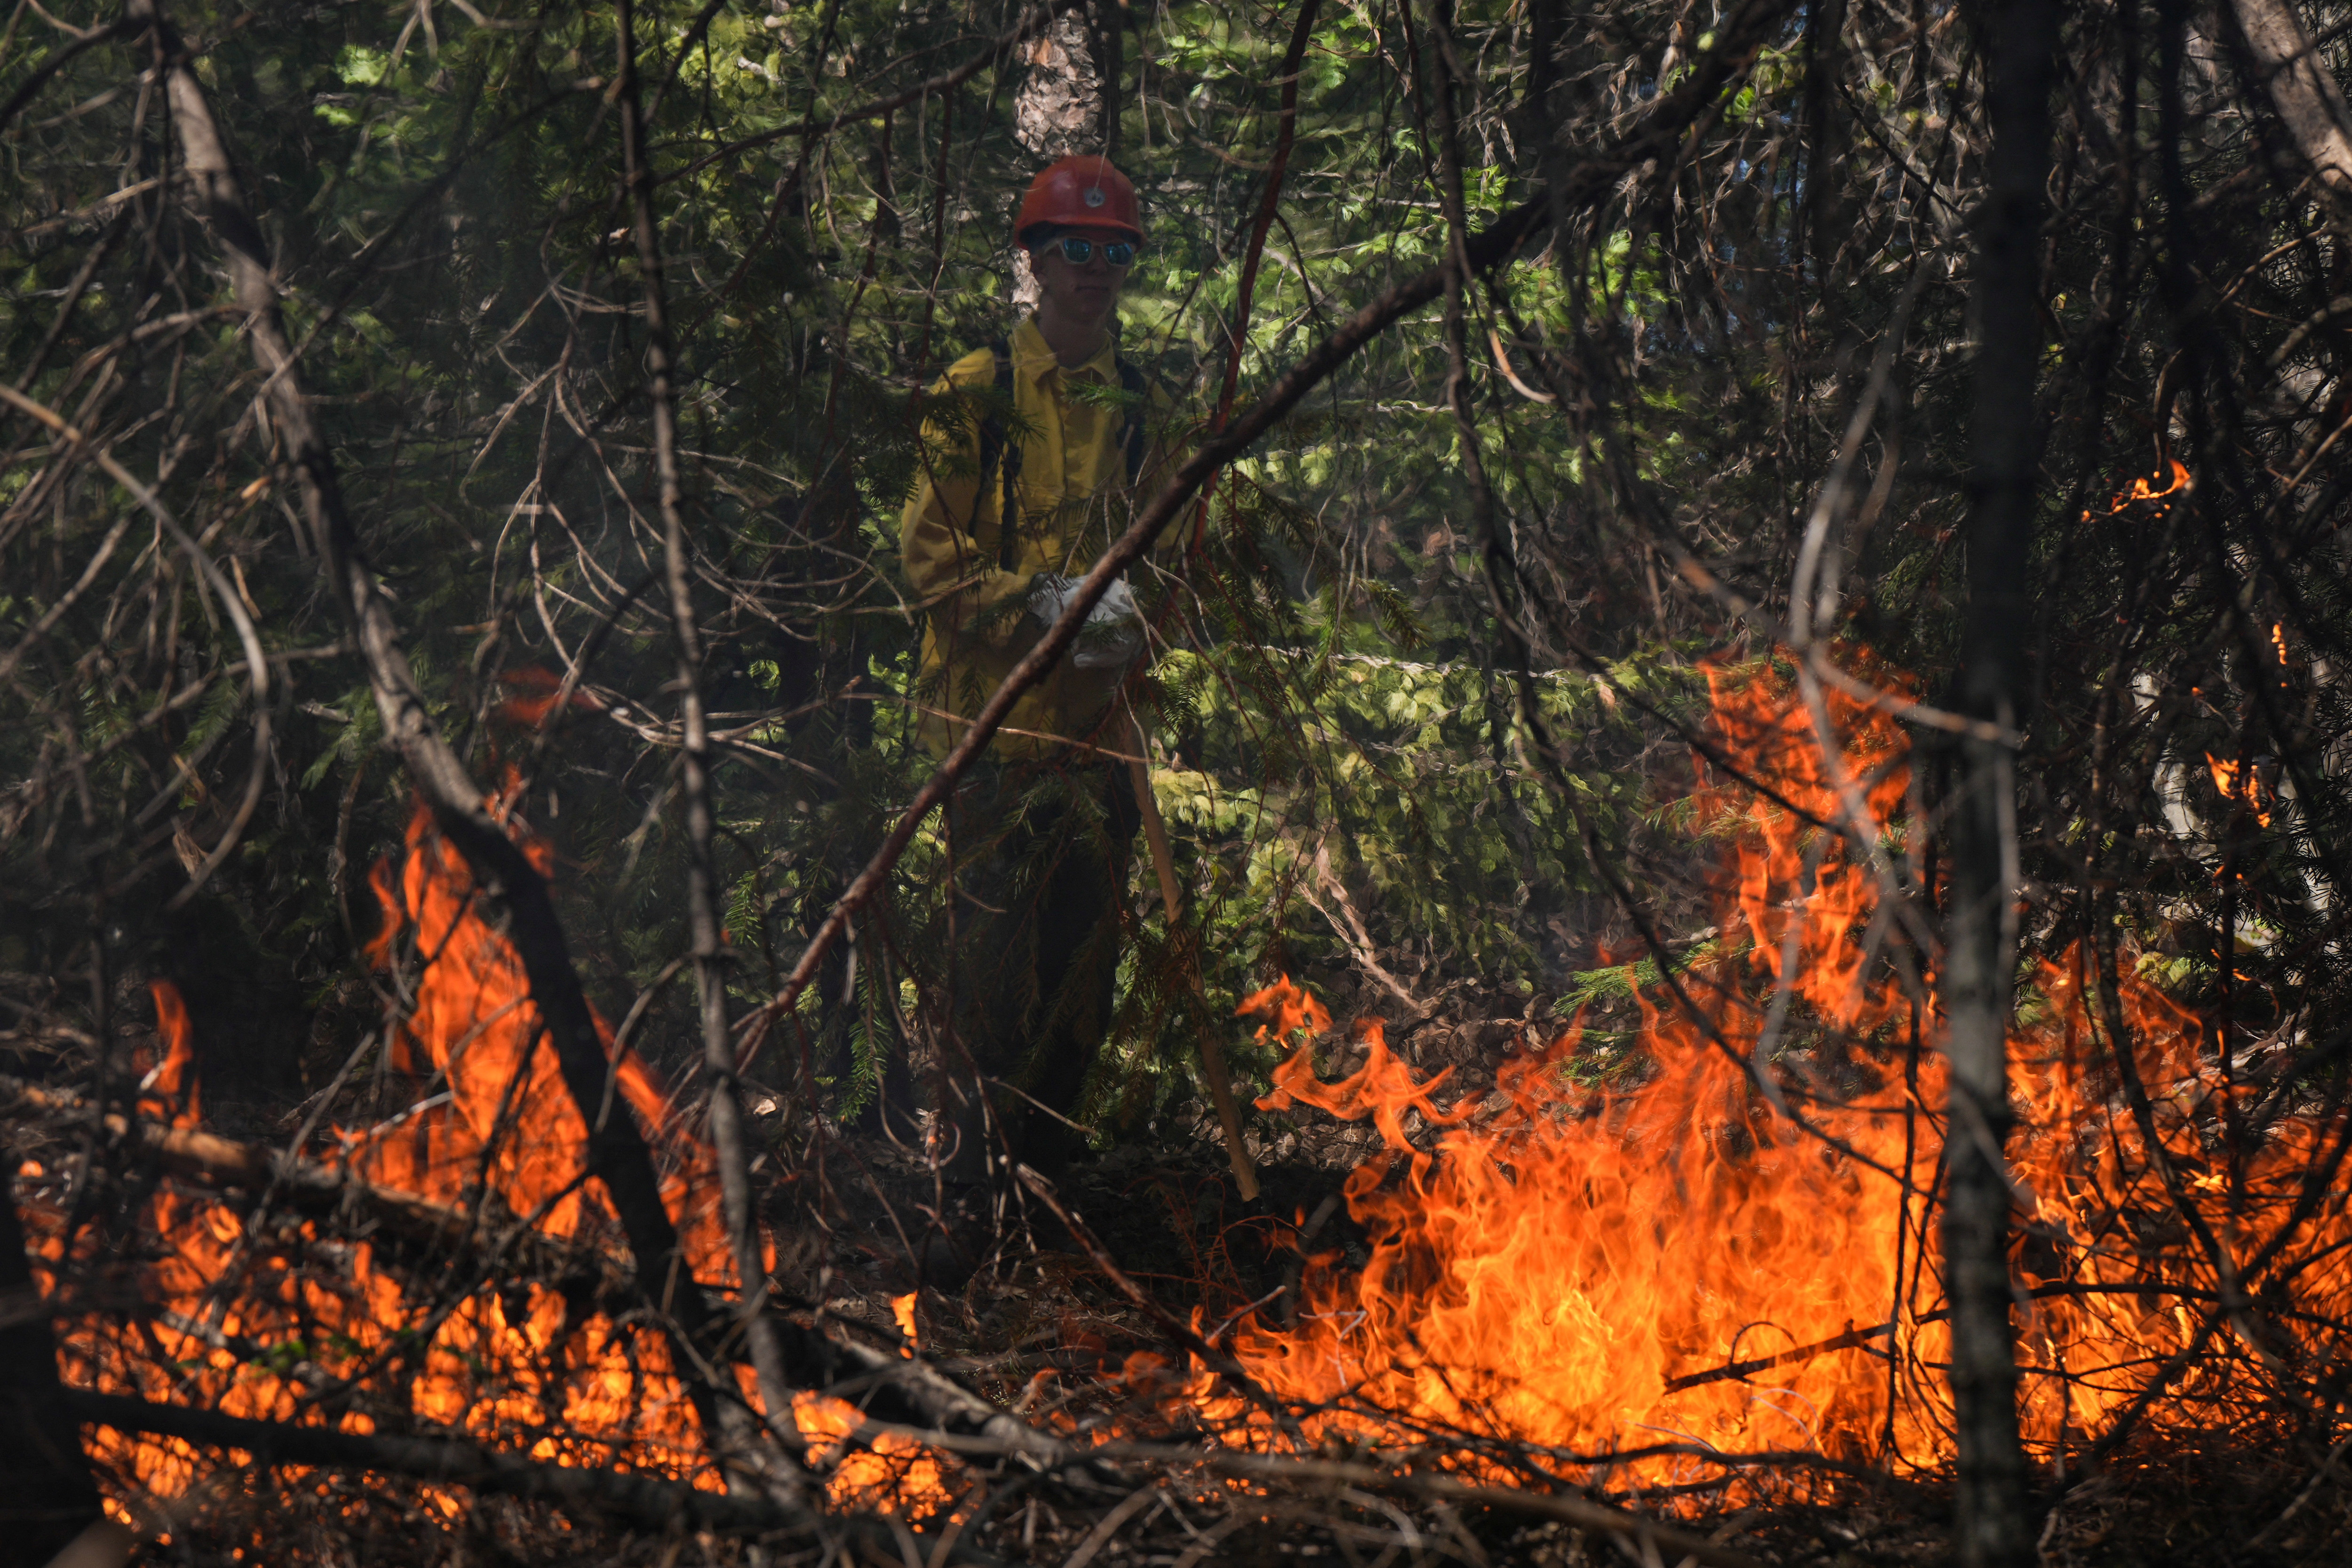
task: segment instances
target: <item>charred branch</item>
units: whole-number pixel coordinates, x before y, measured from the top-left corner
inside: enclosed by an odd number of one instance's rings
[[[472,868],[484,891],[501,907],[565,1084],[588,1132],[591,1166],[610,1194],[644,1281],[683,1276],[683,1260],[644,1135],[626,1103],[607,1092],[611,1071],[544,878],[487,807],[487,795],[443,738],[400,641],[394,615],[349,515],[332,453],[320,431],[280,313],[268,246],[228,158],[201,84],[156,0],[130,0],[129,19],[145,27],[165,82],[172,118],[190,179],[224,254],[287,459],[299,479],[312,544],[359,644],[384,730],[443,832]],[[691,1283],[663,1302],[690,1343],[678,1346],[681,1367],[697,1364],[690,1345],[705,1343],[712,1311]],[[695,1395],[707,1427],[717,1419],[714,1396],[698,1381]]]
[[[2019,1425],[2008,1240],[2012,1194],[2004,1145],[2012,1123],[2007,1052],[2017,963],[2019,860],[2015,753],[2008,745],[1971,734],[1959,740],[1950,806],[1952,852],[1942,997],[1950,1061],[1948,1190],[1944,1218],[1946,1266],[1953,1312],[1953,1385],[1959,1458],[1954,1544],[1964,1568],[2010,1568],[2036,1560]],[[2046,0],[2000,0],[1976,15],[1988,58],[1988,110],[1993,141],[1970,301],[1977,340],[1969,496],[1967,621],[1954,708],[1969,717],[2014,731],[2025,721],[2032,546],[2041,432],[2030,391],[2042,342],[2040,254],[2059,14]]]
[[[1552,1521],[1625,1539],[1636,1561],[1644,1561],[1643,1548],[1721,1568],[1763,1568],[1759,1557],[1682,1528],[1567,1491],[1540,1491],[1475,1484],[1453,1477],[1385,1469],[1374,1465],[1343,1460],[1211,1452],[1202,1462],[1214,1474],[1263,1485],[1310,1489],[1349,1487]],[[1169,1449],[1119,1445],[1110,1450],[1119,1457],[1177,1460],[1180,1456]]]
[[[0,1111],[49,1119],[89,1121],[164,1170],[212,1191],[265,1194],[294,1213],[322,1218],[335,1218],[378,1228],[413,1243],[451,1255],[494,1246],[520,1269],[546,1281],[592,1282],[602,1299],[614,1302],[634,1299],[637,1290],[631,1271],[599,1249],[572,1247],[525,1227],[493,1239],[480,1216],[399,1188],[369,1183],[331,1166],[194,1128],[173,1126],[150,1118],[105,1112],[68,1092],[0,1075]]]
[[[494,1249],[510,1260],[518,1275],[560,1285],[576,1281],[593,1284],[596,1300],[615,1304],[639,1298],[639,1286],[622,1260],[593,1248],[572,1247],[523,1227],[491,1234],[478,1215],[395,1188],[370,1184],[324,1166],[194,1129],[111,1113],[92,1118],[94,1106],[69,1093],[0,1075],[0,1110],[46,1118],[89,1118],[172,1174],[214,1191],[257,1194],[267,1191],[293,1213],[371,1226],[448,1257]],[[824,1331],[810,1316],[775,1312],[773,1301],[762,1320],[779,1347],[779,1366],[789,1385],[824,1390],[848,1400],[878,1419],[903,1427],[976,1439],[1031,1468],[1063,1475],[1072,1486],[1089,1490],[1105,1484],[1102,1469],[1073,1448],[992,1405],[928,1363]],[[749,1354],[738,1339],[730,1343],[730,1360]]]
[[[635,1473],[534,1463],[457,1439],[351,1433],[325,1427],[252,1420],[122,1396],[72,1389],[64,1396],[64,1406],[79,1420],[126,1432],[169,1437],[203,1447],[240,1451],[260,1467],[310,1466],[361,1469],[551,1504],[572,1513],[659,1532],[681,1525],[693,1530],[792,1541],[870,1542],[896,1555],[900,1531],[872,1518],[834,1518],[772,1501],[714,1493]],[[909,1540],[952,1561],[994,1563],[993,1557],[909,1531]]]

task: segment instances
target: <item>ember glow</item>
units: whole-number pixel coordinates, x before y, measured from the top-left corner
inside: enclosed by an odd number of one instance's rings
[[[2206,758],[2215,789],[2225,799],[2244,807],[2260,826],[2266,828],[2272,825],[2270,797],[2258,774],[2233,759],[2223,759],[2207,752]]]
[[[652,1470],[717,1489],[697,1419],[659,1332],[616,1319],[594,1295],[602,1264],[626,1256],[620,1232],[587,1173],[585,1128],[541,1034],[519,957],[475,907],[469,873],[419,810],[400,861],[379,863],[372,882],[385,919],[369,956],[381,971],[415,988],[394,1043],[393,1065],[425,1083],[417,1106],[375,1128],[336,1131],[309,1155],[377,1187],[428,1199],[472,1220],[472,1245],[455,1257],[420,1257],[404,1242],[336,1240],[309,1220],[248,1235],[252,1204],[165,1182],[150,1201],[136,1281],[150,1315],[135,1326],[99,1315],[63,1326],[60,1367],[69,1384],[247,1416],[373,1432],[388,1414],[398,1428],[450,1431],[548,1462]],[[737,1288],[709,1147],[681,1125],[649,1069],[625,1052],[614,1061],[614,1088],[646,1125],[667,1174],[664,1194],[696,1278],[724,1296]],[[142,1114],[188,1128],[198,1124],[189,1015],[173,988],[159,982],[154,998],[166,1054],[142,1085]],[[946,1500],[938,1459],[910,1452],[851,1455],[829,1479],[836,1502],[865,1505],[894,1487],[924,1512]],[[148,1494],[184,1493],[208,1462],[177,1440],[127,1437],[94,1428],[92,1456]],[[519,1281],[498,1260],[522,1234],[566,1246],[582,1265],[567,1289]],[[793,1412],[803,1432],[820,1444],[848,1430],[856,1413],[812,1394]],[[551,856],[518,820],[509,825],[544,871]],[[30,1219],[47,1226],[46,1257],[55,1260],[64,1240],[36,1202]],[[738,1373],[742,1397],[760,1405],[748,1367]],[[356,1388],[360,1396],[338,1414],[336,1395]]]
[[[2153,502],[2152,516],[2160,518],[2168,511],[2174,498],[2194,488],[2193,480],[2188,468],[2177,459],[2167,459],[2163,475],[2157,477],[2136,477],[2113,497],[2108,507],[2109,514],[2120,514],[2132,507]],[[2089,521],[2094,514],[2086,510],[2082,514],[2084,521]]]
[[[1294,1328],[1248,1319],[1227,1345],[1261,1388],[1304,1410],[1309,1437],[1412,1448],[1436,1433],[1522,1440],[1616,1462],[1615,1477],[1663,1483],[1717,1475],[1716,1457],[1801,1449],[1857,1462],[1933,1468],[1953,1453],[1936,1210],[1946,1086],[1931,1007],[1933,976],[1886,891],[1905,871],[1908,742],[1887,715],[1829,691],[1830,761],[1790,682],[1767,666],[1713,669],[1713,739],[1736,768],[1701,768],[1696,826],[1726,847],[1717,897],[1722,946],[1676,976],[1682,997],[1649,972],[1638,993],[1639,1087],[1588,1087],[1599,1037],[1591,1018],[1507,1062],[1492,1095],[1461,1097],[1397,1059],[1375,1022],[1357,1026],[1363,1063],[1336,1083],[1315,1076],[1328,1015],[1287,980],[1245,1004],[1276,1036],[1303,1038],[1262,1106],[1304,1105],[1375,1124],[1386,1152],[1350,1174],[1346,1196],[1374,1251],[1360,1273],[1325,1255],[1308,1265]],[[2258,1417],[2262,1396],[2207,1354],[2217,1333],[2250,1336],[2259,1354],[2300,1358],[2297,1323],[2339,1321],[2352,1307],[2344,1198],[2294,1216],[2304,1178],[2346,1129],[2288,1116],[2231,1166],[2211,1137],[2232,1087],[2202,1049],[2200,1022],[2121,964],[2109,1008],[2099,1001],[2094,955],[2079,949],[2041,967],[2021,998],[2012,1057],[2021,1413],[2029,1445],[2045,1458],[2081,1447],[2159,1383],[2166,1393],[2147,1419],[2206,1429]],[[1265,1411],[1198,1366],[1183,1372],[1138,1358],[1132,1376],[1176,1380],[1179,1406],[1254,1444],[1277,1440]],[[2216,1325],[2222,1260],[2264,1304]],[[2169,1209],[2171,1189],[2194,1207],[2217,1251],[2206,1252]],[[1793,1117],[1772,1105],[1745,1065],[1760,1056]],[[1866,828],[1861,853],[1822,822]],[[1903,963],[1927,983],[1907,993]]]

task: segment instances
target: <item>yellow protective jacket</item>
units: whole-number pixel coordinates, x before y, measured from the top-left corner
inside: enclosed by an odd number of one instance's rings
[[[954,362],[933,390],[941,399],[961,392],[925,425],[925,474],[901,515],[901,568],[928,620],[914,692],[924,742],[941,756],[1043,630],[1025,610],[1034,574],[1083,575],[1171,472],[1164,438],[1169,402],[1153,388],[1141,428],[1139,477],[1129,484],[1131,393],[1124,399],[1115,350],[1109,344],[1080,368],[1063,369],[1033,321],[1025,319],[1008,338],[1012,408],[995,411],[1003,447],[983,476],[981,410],[998,381],[995,351],[983,348]],[[1118,746],[1116,738],[1095,735],[1122,672],[1078,670],[1066,660],[1019,699],[992,746],[992,756],[1052,759],[1071,754],[1067,740]],[[1017,519],[1008,541],[1002,518],[1008,467]],[[1173,523],[1162,537],[1163,551],[1181,550],[1187,530]]]

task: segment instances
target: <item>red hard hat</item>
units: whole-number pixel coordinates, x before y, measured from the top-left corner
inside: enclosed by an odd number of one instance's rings
[[[1145,239],[1136,193],[1131,182],[1101,155],[1074,155],[1058,160],[1035,176],[1024,197],[1016,223],[1015,238],[1024,244],[1033,229],[1051,225],[1111,229],[1125,232],[1139,244]]]

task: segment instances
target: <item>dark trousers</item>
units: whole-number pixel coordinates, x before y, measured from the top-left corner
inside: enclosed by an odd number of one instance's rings
[[[972,769],[956,793],[950,821],[955,859],[956,1023],[959,1040],[971,1061],[950,1063],[961,1080],[947,1109],[957,1136],[950,1168],[961,1180],[982,1179],[987,1156],[999,1155],[970,1080],[972,1069],[992,1081],[986,1102],[1015,1157],[1053,1176],[1085,1149],[1085,1138],[1055,1117],[1073,1118],[1111,1020],[1130,853],[1141,817],[1126,765],[1090,760],[1056,767],[1043,763],[993,762]]]

